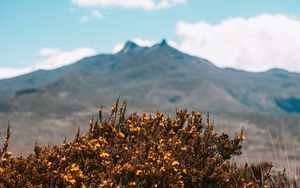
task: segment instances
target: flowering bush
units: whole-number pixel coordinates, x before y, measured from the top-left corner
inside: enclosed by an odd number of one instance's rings
[[[171,118],[159,112],[155,115],[134,113],[128,116],[125,115],[126,107],[126,101],[119,106],[118,99],[108,118],[104,120],[102,116],[102,107],[99,111],[99,116],[97,120],[91,119],[89,123],[90,128],[88,134],[82,135],[79,129],[73,142],[65,142],[61,145],[51,147],[47,145],[41,148],[36,142],[33,152],[26,157],[22,156],[13,157],[12,153],[8,151],[9,129],[0,154],[0,186],[5,187],[112,187],[282,187],[287,186],[287,181],[284,173],[274,176],[270,176],[271,164],[263,163],[257,166],[246,165],[241,168],[229,161],[232,156],[241,154],[241,142],[245,139],[243,131],[232,139],[225,133],[217,135],[210,120],[203,121],[201,113],[197,112],[189,112],[185,110],[177,111],[175,117]]]

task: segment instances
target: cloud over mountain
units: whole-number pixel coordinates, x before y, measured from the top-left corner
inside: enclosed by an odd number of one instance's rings
[[[300,71],[300,57],[299,53],[300,49],[300,20],[281,14],[274,15],[264,14],[247,19],[236,17],[225,20],[218,24],[212,24],[204,21],[200,21],[195,23],[191,23],[183,21],[177,23],[176,32],[179,38],[178,44],[180,49],[188,53],[209,59],[217,65],[223,67],[232,67],[252,71],[263,71],[274,67],[286,69],[292,71]]]
[[[32,72],[32,68],[30,67],[27,67],[23,68],[0,68],[0,79],[9,78],[20,75],[25,74],[31,72]]]
[[[31,66],[18,68],[13,68],[11,67],[7,68],[3,67],[1,68],[0,66],[0,79],[7,78],[9,78],[32,72],[39,69],[44,69],[48,70],[71,64],[85,57],[92,56],[96,54],[96,52],[94,49],[86,47],[80,47],[82,48],[77,48],[69,51],[65,51],[57,48],[44,48],[40,49],[38,54],[41,58],[42,59]]]
[[[44,48],[39,51],[39,55],[44,58],[41,61],[37,62],[35,66],[39,69],[52,69],[71,64],[85,57],[94,55],[97,53],[94,49],[86,47],[80,47],[82,48],[77,48],[70,51],[64,51],[60,49],[46,48]]]

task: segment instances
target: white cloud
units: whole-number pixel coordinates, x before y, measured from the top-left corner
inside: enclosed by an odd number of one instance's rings
[[[91,11],[90,15],[86,16],[82,16],[80,19],[80,22],[83,23],[87,23],[92,21],[99,20],[103,18],[103,16],[99,11],[93,10],[95,11]]]
[[[115,44],[113,48],[112,49],[112,53],[117,53],[124,48],[125,43],[120,42],[120,43]]]
[[[179,49],[179,44],[173,40],[167,40],[168,45],[174,48]]]
[[[17,76],[28,73],[32,72],[34,70],[30,67],[26,67],[28,68],[0,68],[0,79],[9,78]]]
[[[96,54],[96,52],[94,49],[86,47],[81,47],[83,48],[77,48],[70,51],[64,51],[60,49],[50,48],[44,48],[39,51],[39,55],[40,55],[42,59],[31,66],[20,68],[1,68],[0,66],[0,79],[9,78],[13,77],[32,72],[39,69],[44,69],[48,70],[53,69],[74,63],[79,60],[85,57],[92,56]]]
[[[139,38],[136,38],[132,39],[133,42],[140,46],[145,47],[149,47],[154,45],[155,43],[155,41],[154,40],[144,39]]]
[[[97,53],[94,49],[86,47],[81,47],[83,48],[77,48],[73,50],[69,51],[65,51],[58,49],[48,48],[44,48],[39,51],[39,55],[44,58],[43,59],[35,64],[36,69],[52,69],[71,64],[85,57],[94,55]]]
[[[300,20],[280,14],[274,15],[265,14],[247,19],[241,18],[230,18],[216,25],[208,23],[204,21],[200,21],[196,23],[181,22],[177,23],[176,29],[176,33],[179,37],[179,41],[178,46],[181,50],[191,54],[206,58],[210,60],[217,65],[221,67],[232,67],[252,71],[263,71],[274,67],[281,68],[292,71],[300,71]]]
[[[153,10],[164,9],[168,8],[185,3],[185,0],[158,0],[160,1],[154,0],[72,0],[73,3],[79,6],[88,7],[111,7],[116,6],[126,8],[137,8],[147,10]]]

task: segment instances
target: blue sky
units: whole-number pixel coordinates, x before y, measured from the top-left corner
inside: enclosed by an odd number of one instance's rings
[[[213,56],[214,52],[209,49],[225,47],[226,32],[235,33],[237,28],[230,30],[223,29],[235,24],[240,28],[256,27],[256,21],[265,20],[266,24],[261,24],[258,28],[259,32],[267,30],[276,30],[284,24],[288,28],[281,32],[299,39],[297,35],[292,33],[299,25],[300,11],[300,1],[290,0],[263,1],[257,0],[246,1],[242,0],[165,0],[168,4],[159,8],[159,1],[142,0],[135,5],[127,0],[111,0],[112,4],[104,4],[99,0],[8,0],[0,2],[0,73],[0,77],[9,77],[15,75],[14,69],[31,71],[34,67],[38,69],[40,64],[49,65],[43,67],[51,69],[49,64],[59,62],[56,67],[64,64],[63,57],[69,61],[76,60],[82,56],[98,53],[111,53],[116,44],[120,45],[129,39],[147,40],[153,42],[166,38],[178,48],[194,55],[205,56],[220,66],[231,66],[247,70],[258,71],[274,67],[289,68],[279,63],[273,65],[271,64],[261,69],[250,66],[257,63],[257,67],[265,60],[273,61],[267,57],[249,60],[250,54],[237,53],[244,44],[237,44],[232,51],[232,57],[222,56],[225,62]],[[203,35],[199,36],[199,41],[209,41],[213,45],[202,48],[201,44],[196,42],[191,44],[192,40],[205,30]],[[300,57],[293,57],[292,65],[295,66],[290,70],[300,71]],[[297,52],[299,46],[293,43],[291,47],[288,41],[295,39],[288,38],[283,41],[285,48],[291,48]],[[221,44],[213,40],[203,37],[207,32],[212,33],[224,43]],[[244,60],[249,61],[245,65],[235,62],[231,59]],[[270,33],[266,32],[268,36],[278,37],[280,33]],[[268,23],[275,21],[272,26],[264,28]],[[146,7],[148,2],[153,2],[153,7]],[[234,37],[230,36],[232,44],[236,44]],[[241,37],[246,38],[250,35],[244,33]],[[71,57],[76,51],[77,57]],[[215,51],[216,56],[222,52]],[[283,19],[276,24],[276,20],[282,19]],[[275,49],[275,51],[282,51],[282,49]],[[253,56],[255,56],[258,52],[253,52]],[[228,24],[222,25],[226,20]],[[252,23],[250,18],[255,18]],[[145,1],[145,7],[141,2]],[[242,23],[237,19],[243,19]],[[255,44],[254,48],[261,44]],[[210,27],[209,30],[204,23]]]

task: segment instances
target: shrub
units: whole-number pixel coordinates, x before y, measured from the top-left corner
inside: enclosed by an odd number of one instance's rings
[[[78,131],[73,142],[65,142],[58,146],[45,145],[43,148],[36,143],[33,152],[26,157],[20,156],[15,157],[7,150],[9,135],[9,129],[1,152],[0,171],[0,186],[5,187],[68,187],[179,187],[282,187],[287,186],[287,180],[284,172],[277,175],[269,175],[272,167],[270,163],[263,163],[257,166],[247,165],[240,167],[230,161],[232,156],[241,154],[241,142],[245,139],[243,131],[231,139],[225,132],[219,135],[215,132],[209,117],[205,122],[199,112],[189,112],[185,110],[177,111],[175,117],[171,118],[162,113],[157,112],[156,115],[132,113],[129,117],[125,115],[126,107],[125,100],[119,108],[119,101],[118,99],[105,121],[102,116],[102,107],[99,111],[99,116],[97,120],[91,119],[89,123],[90,128],[87,134],[83,135]]]

